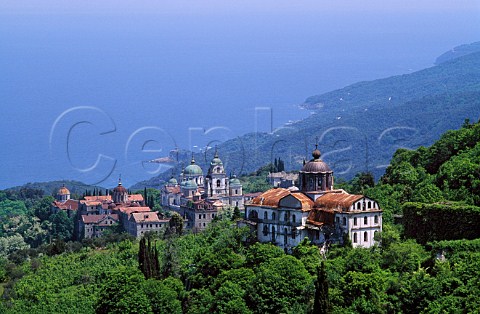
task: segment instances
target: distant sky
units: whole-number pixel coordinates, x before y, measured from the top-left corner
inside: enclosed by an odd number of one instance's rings
[[[392,12],[467,12],[480,9],[480,2],[471,0],[430,0],[426,1],[418,0],[334,0],[311,0],[307,1],[281,0],[248,0],[234,1],[218,0],[214,1],[210,0],[205,1],[197,0],[160,0],[150,1],[140,0],[132,1],[112,0],[108,1],[64,0],[45,0],[41,1],[29,0],[3,0],[0,4],[0,11],[11,13],[44,13],[48,14],[55,13],[59,14],[66,13],[116,13],[125,14],[148,13],[183,14],[203,14],[246,13],[298,13],[302,12],[317,13],[360,12],[364,11],[378,14]]]
[[[221,141],[255,130],[255,107],[272,107],[274,128],[310,114],[297,108],[308,97],[361,81],[408,73],[432,66],[436,57],[455,46],[480,40],[480,1],[449,1],[393,0],[357,1],[245,0],[231,1],[173,0],[137,1],[65,0],[0,0],[0,135],[0,189],[29,182],[59,179],[73,179],[93,183],[100,176],[93,172],[79,172],[76,168],[85,168],[92,165],[98,152],[112,157],[118,161],[111,177],[103,185],[112,187],[121,172],[126,186],[151,177],[140,165],[142,161],[165,155],[175,145],[165,140],[160,154],[124,153],[129,137],[144,126],[155,126],[170,134],[181,148],[202,147],[207,139],[201,133],[191,137],[191,128],[208,129],[221,126],[230,131],[221,133]],[[49,145],[49,133],[58,116],[76,106],[92,106],[105,114],[103,119],[90,111],[75,114],[96,121],[95,127],[85,124],[76,127],[71,137],[76,143],[70,145],[71,159],[66,158],[65,135],[69,125],[65,122],[52,149]],[[98,137],[99,129],[106,131],[109,119],[115,122],[116,132]],[[258,123],[267,132],[269,123]]]

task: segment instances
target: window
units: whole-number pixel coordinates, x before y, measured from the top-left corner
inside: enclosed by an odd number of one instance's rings
[[[340,221],[339,217],[336,217],[335,220],[336,224],[339,224],[340,222]]]
[[[358,218],[354,217],[354,222],[353,223],[355,227],[357,224],[357,219]]]
[[[357,243],[357,233],[354,233],[353,236],[353,242],[356,243]]]
[[[269,227],[266,225],[264,225],[263,230],[263,235],[266,236],[268,235]]]
[[[276,215],[273,211],[272,213],[272,220],[275,220],[276,219]]]
[[[357,209],[360,209],[361,208],[361,204],[359,201],[357,204]]]
[[[201,216],[203,215],[199,214],[198,217],[199,215],[198,219],[201,219]]]
[[[371,202],[369,200],[368,205],[369,210],[371,207]]]
[[[203,214],[203,218],[206,219],[206,214]]]
[[[238,194],[238,190],[236,188],[235,193],[236,194]]]
[[[343,225],[346,226],[347,222],[346,224],[346,219],[347,218],[343,217]]]
[[[368,240],[368,232],[364,232],[364,241],[367,242]]]
[[[268,218],[268,214],[265,210],[264,215],[264,220],[267,220]]]
[[[294,215],[292,215],[292,222],[295,223],[296,223],[296,216]]]
[[[297,239],[296,238],[297,233],[295,228],[292,228],[292,230],[291,235],[293,239]]]
[[[367,225],[368,223],[368,218],[366,215],[364,218],[364,225]]]
[[[272,226],[272,241],[275,241],[275,228],[276,227]]]
[[[377,224],[378,224],[378,217],[376,214],[374,217],[374,223]]]
[[[218,179],[216,182],[216,186],[219,187],[220,187],[221,181]]]

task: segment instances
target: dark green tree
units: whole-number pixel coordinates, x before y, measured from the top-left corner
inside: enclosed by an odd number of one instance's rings
[[[331,308],[329,300],[328,289],[328,281],[326,272],[325,268],[325,264],[322,260],[320,267],[317,267],[317,279],[315,285],[315,295],[314,302],[313,313],[318,314],[326,314],[331,312]]]

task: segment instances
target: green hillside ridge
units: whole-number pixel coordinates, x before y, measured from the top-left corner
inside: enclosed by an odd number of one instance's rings
[[[45,195],[55,195],[59,188],[65,185],[69,190],[72,194],[76,194],[81,196],[87,190],[93,191],[95,189],[105,190],[105,188],[99,186],[95,186],[89,185],[79,181],[71,180],[57,180],[55,181],[41,182],[27,183],[23,185],[9,188],[5,190],[10,190],[18,192],[23,189],[39,190],[43,191]]]
[[[322,157],[334,171],[337,178],[350,179],[358,172],[371,171],[377,179],[382,175],[392,155],[397,149],[402,147],[411,149],[432,144],[440,135],[448,130],[460,127],[466,118],[476,122],[480,116],[480,51],[448,61],[436,66],[413,73],[366,82],[360,82],[332,92],[310,97],[306,100],[304,106],[315,110],[315,114],[288,127],[280,128],[272,134],[260,133],[252,133],[229,140],[217,146],[227,170],[237,174],[251,173],[261,166],[272,162],[275,157],[281,156],[285,161],[285,170],[297,170],[301,168],[303,159],[311,159],[310,154],[318,136]],[[138,183],[134,188],[158,187],[171,176],[171,170],[155,178]],[[205,169],[213,155],[213,151],[196,157],[197,162]]]

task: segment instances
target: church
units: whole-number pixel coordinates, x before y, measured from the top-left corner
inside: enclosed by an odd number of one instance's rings
[[[196,164],[193,154],[190,164],[184,168],[179,177],[180,184],[173,176],[161,190],[161,203],[163,208],[172,210],[177,212],[187,220],[186,227],[195,231],[201,231],[217,216],[222,209],[238,207],[240,209],[244,209],[244,198],[242,190],[242,185],[239,179],[234,176],[230,178],[227,175],[222,161],[219,157],[217,149],[211,161],[206,176],[200,166]]]
[[[287,250],[299,244],[304,238],[308,238],[313,244],[322,245],[333,243],[343,244],[348,237],[354,247],[370,247],[375,244],[374,235],[382,230],[382,211],[377,202],[363,195],[350,194],[341,189],[335,189],[333,172],[330,168],[321,158],[321,153],[317,146],[312,154],[313,159],[305,163],[299,173],[299,188],[293,186],[287,189],[278,187],[269,190],[254,198],[249,204],[245,205],[245,214],[246,220],[256,231],[257,239],[261,242],[271,242]]]

